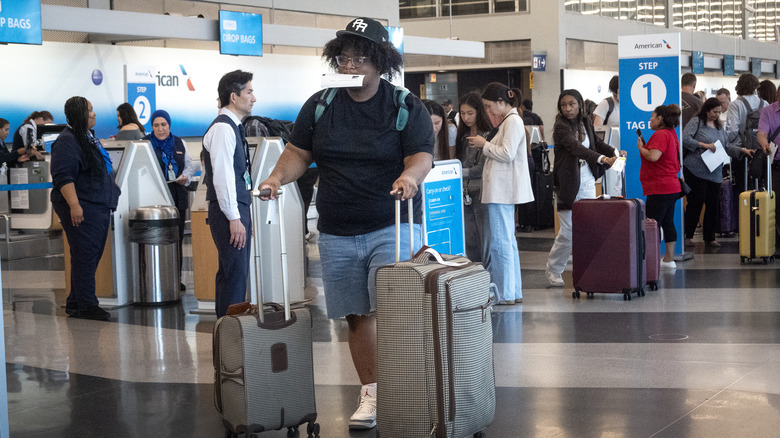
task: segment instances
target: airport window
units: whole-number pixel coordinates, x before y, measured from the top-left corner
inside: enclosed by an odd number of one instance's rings
[[[747,32],[748,38],[766,41],[777,41],[780,33],[780,0],[672,0],[671,26],[678,28],[741,37]],[[567,11],[590,15],[596,15],[625,20],[634,20],[664,26],[666,22],[666,8],[667,0],[566,0],[564,4]]]
[[[588,15],[597,15],[624,20],[633,20],[652,24],[662,26],[666,25],[666,6],[667,0],[566,0],[564,4],[567,11],[576,12]]]
[[[527,12],[529,0],[399,0],[400,19],[445,17],[452,16],[515,12]]]

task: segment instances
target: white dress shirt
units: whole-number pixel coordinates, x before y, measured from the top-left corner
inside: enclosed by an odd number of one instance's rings
[[[212,182],[220,208],[228,220],[240,219],[235,183],[235,176],[233,164],[236,145],[236,134],[232,127],[226,123],[219,122],[214,124],[205,135],[203,141],[203,147],[210,153],[212,170]],[[223,107],[218,113],[227,115],[237,126],[241,124],[240,120],[233,112]]]

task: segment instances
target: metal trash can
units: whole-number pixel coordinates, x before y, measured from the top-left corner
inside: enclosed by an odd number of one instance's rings
[[[131,211],[129,218],[129,234],[128,238],[132,248],[132,271],[134,279],[134,292],[135,304],[142,305],[162,305],[180,301],[180,275],[178,246],[179,240],[179,212],[174,206],[151,206],[138,208]]]

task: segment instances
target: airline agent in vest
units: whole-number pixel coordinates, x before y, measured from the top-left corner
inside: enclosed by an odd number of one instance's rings
[[[143,139],[151,142],[162,171],[163,177],[166,181],[175,206],[179,213],[179,267],[181,271],[182,261],[182,242],[187,209],[189,208],[189,196],[188,191],[185,187],[189,186],[195,170],[189,156],[185,142],[180,138],[171,134],[171,117],[165,110],[157,110],[151,114],[153,133],[146,135]],[[185,291],[183,282],[180,290]]]
[[[213,239],[217,248],[219,265],[215,283],[215,304],[217,317],[224,316],[229,305],[245,301],[250,259],[250,249],[247,245],[252,229],[250,211],[251,200],[250,189],[251,185],[248,149],[241,120],[250,114],[255,100],[252,84],[253,73],[236,70],[223,76],[217,86],[221,110],[204,136],[202,157],[205,166],[204,181],[207,187],[206,199],[209,203],[208,218]]]

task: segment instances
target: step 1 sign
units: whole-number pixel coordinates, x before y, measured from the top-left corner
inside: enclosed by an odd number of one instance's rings
[[[680,33],[625,36],[619,37],[618,53],[619,57],[620,136],[621,140],[621,148],[627,152],[626,171],[626,197],[631,198],[642,198],[643,194],[639,176],[641,159],[637,146],[637,130],[641,131],[644,139],[648,141],[654,132],[649,125],[653,112],[657,106],[675,104],[679,106],[681,101],[680,76]],[[680,201],[675,208],[675,223],[678,233],[676,254],[682,254],[682,204]],[[676,130],[679,140],[681,131],[679,126]]]
[[[0,3],[0,43],[42,44],[41,9],[41,2],[38,0],[2,0]]]
[[[435,162],[433,167],[425,179],[421,187],[423,194],[423,220],[424,240],[425,244],[443,254],[448,254],[465,256],[465,245],[463,211],[462,172],[460,160],[444,160]]]

